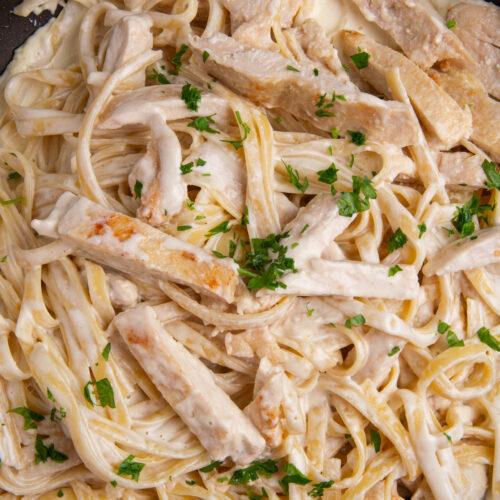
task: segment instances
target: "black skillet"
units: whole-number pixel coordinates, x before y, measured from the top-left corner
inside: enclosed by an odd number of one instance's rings
[[[45,11],[39,16],[31,15],[26,18],[14,15],[11,11],[22,0],[0,0],[0,75],[11,59],[16,48],[23,44],[26,39],[39,27],[48,22],[51,17],[50,12]],[[500,6],[500,0],[489,0],[496,4]],[[60,11],[59,7],[56,14]]]

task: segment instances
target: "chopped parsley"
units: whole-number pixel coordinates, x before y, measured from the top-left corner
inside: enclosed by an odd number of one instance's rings
[[[16,179],[21,178],[21,175],[17,172],[12,172],[8,174],[8,180],[12,180]]]
[[[398,265],[397,264],[391,267],[390,268],[388,272],[388,276],[391,277],[397,274],[397,273],[402,271],[402,268]]]
[[[441,226],[442,229],[446,232],[447,232],[447,236],[450,237],[454,234],[454,230],[446,227],[445,226]]]
[[[194,166],[194,162],[190,162],[188,163],[183,165],[182,163],[180,166],[181,175],[185,175],[192,172],[192,170]]]
[[[316,68],[313,69],[314,76],[317,76],[315,77],[319,76],[319,70]]]
[[[245,484],[258,479],[260,475],[269,478],[274,473],[278,471],[277,461],[270,459],[263,461],[255,461],[249,466],[245,468],[236,470],[232,475],[228,483],[234,485],[241,484]]]
[[[494,163],[489,161],[485,159],[482,164],[482,168],[484,172],[488,179],[485,183],[486,187],[500,189],[500,175]]]
[[[199,469],[200,471],[205,473],[212,472],[215,468],[220,466],[224,462],[220,461],[214,461],[209,464]]]
[[[57,497],[59,497],[60,498],[64,496],[64,493],[60,488],[57,493]]]
[[[204,50],[202,56],[204,64],[208,59],[210,56],[210,55],[208,51]]]
[[[351,55],[350,57],[358,69],[362,69],[367,67],[370,56],[367,52],[362,52],[358,47],[358,53]]]
[[[484,343],[494,350],[500,352],[500,344],[498,340],[494,337],[486,327],[482,327],[477,331],[477,335],[479,339],[482,343]]]
[[[350,162],[348,166],[350,168],[352,168],[353,167],[355,158],[354,159],[354,154],[351,153],[350,158]]]
[[[248,206],[246,205],[245,204],[244,211],[244,212],[241,223],[242,226],[247,226],[249,222],[248,216],[249,216]]]
[[[389,239],[388,242],[388,252],[391,253],[395,251],[397,249],[401,248],[407,243],[408,239],[407,237],[399,227]]]
[[[280,122],[281,124],[283,120],[282,117],[279,116],[275,118],[276,123],[280,124]]]
[[[23,430],[33,429],[37,429],[37,423],[38,423],[44,420],[44,416],[26,407],[18,407],[7,411],[10,413],[14,413],[19,415],[24,418],[24,425]]]
[[[194,485],[198,483],[194,480],[186,480],[186,482],[185,480],[186,484],[190,485]]]
[[[423,223],[419,225],[417,225],[417,227],[419,230],[419,234],[418,238],[421,239],[423,235],[427,230],[427,227],[425,222],[421,222]]]
[[[289,494],[289,484],[295,484],[304,485],[313,481],[308,478],[298,469],[292,464],[288,464],[283,468],[287,474],[283,478],[278,481],[282,489],[286,496],[290,495]]]
[[[339,136],[339,130],[333,127],[330,132],[332,138],[337,139]]]
[[[195,206],[195,203],[191,201],[188,199],[186,199],[186,204],[188,209],[190,210],[194,210]]]
[[[487,204],[481,205],[479,198],[475,192],[470,200],[465,203],[462,207],[456,207],[456,211],[451,221],[460,235],[464,237],[470,236],[476,229],[472,216],[476,215],[487,222],[487,217],[482,214],[495,208],[491,205]]]
[[[350,69],[347,65],[343,64],[342,65],[343,69],[347,72],[351,71],[350,70]]]
[[[194,111],[198,111],[199,108],[199,104],[201,100],[201,90],[195,87],[188,83],[187,83],[182,87],[181,98],[185,102],[187,109]]]
[[[50,418],[51,422],[59,422],[67,416],[67,413],[65,409],[61,407],[59,410],[59,415],[57,415],[57,408],[53,407],[51,411]]]
[[[18,203],[26,201],[24,197],[18,197],[20,198],[10,199],[11,200],[0,201],[0,205],[4,205],[2,206]]]
[[[247,139],[248,135],[251,131],[251,130],[247,123],[242,121],[242,119],[239,111],[235,111],[236,118],[238,123],[243,127],[244,133],[244,137],[239,140],[235,141],[227,140],[223,140],[220,142],[225,142],[230,144],[237,150],[243,147],[243,142]]]
[[[313,484],[311,489],[307,494],[312,497],[319,498],[323,497],[324,493],[324,489],[330,488],[334,483],[334,482],[335,481],[331,480],[329,481],[321,482]]]
[[[451,436],[445,432],[443,433],[447,440],[449,441],[450,445],[452,445],[453,444]]]
[[[84,388],[84,397],[92,406],[96,406],[95,405],[104,407],[108,406],[111,408],[116,408],[114,398],[114,392],[110,382],[108,378],[104,378],[95,382],[89,381]],[[90,393],[90,385],[95,387],[94,395],[98,395],[97,396],[101,405],[97,405],[93,400]]]
[[[296,68],[290,65],[287,65],[286,68],[287,70],[296,72],[300,72],[301,71]]]
[[[177,231],[184,231],[188,230],[192,228],[192,226],[188,225],[181,225],[177,226]]]
[[[446,23],[447,28],[450,29],[455,27],[456,26],[456,22],[455,20],[451,20]]]
[[[450,325],[440,320],[439,319],[437,330],[439,334],[444,334],[450,327]]]
[[[141,197],[143,186],[142,182],[141,181],[137,179],[135,183],[134,188],[135,197],[136,199],[140,199]]]
[[[340,194],[340,198],[338,202],[339,212],[341,216],[351,217],[355,213],[365,211],[370,208],[369,199],[376,199],[377,195],[375,190],[372,185],[372,181],[367,177],[362,178],[357,176],[353,176],[353,192],[344,192]],[[359,196],[361,192],[365,197],[364,199]]]
[[[351,136],[351,140],[350,142],[360,146],[366,143],[366,136],[362,133],[358,131],[347,130],[347,133]]]
[[[352,439],[352,435],[350,434],[344,434],[345,439]]]
[[[207,116],[202,116],[198,117],[189,123],[187,126],[195,129],[202,132],[206,132],[214,134],[220,134],[220,131],[211,128],[210,125],[215,123],[212,117],[215,114]]]
[[[310,318],[315,311],[315,309],[311,309],[309,308],[309,304],[307,304],[306,307],[306,311],[308,316],[309,316]]]
[[[177,72],[181,71],[182,63],[182,58],[186,51],[187,51],[188,47],[186,44],[182,44],[180,50],[176,52],[172,59],[172,63],[176,68]]]
[[[302,184],[300,181],[299,175],[297,170],[294,171],[293,168],[282,160],[283,163],[289,176],[290,183],[296,187],[296,188],[304,194],[309,185],[307,177],[304,177]]]
[[[36,453],[35,454],[35,463],[38,464],[41,462],[45,463],[49,458],[58,463],[62,463],[68,459],[68,456],[61,452],[56,450],[53,443],[50,444],[49,447],[45,446],[41,437],[37,435],[36,437],[35,446]]]
[[[107,361],[108,361],[109,356],[111,348],[111,343],[110,345],[109,341],[103,350],[101,354],[103,358]]]
[[[376,453],[380,452],[381,444],[381,436],[376,430],[372,429],[370,431],[370,441],[373,445]]]
[[[218,258],[219,258],[223,259],[229,257],[222,254],[222,253],[215,250],[212,250],[213,255],[214,255]]]
[[[210,237],[216,234],[221,233],[226,233],[230,231],[231,227],[228,227],[229,221],[225,220],[227,221],[224,221],[220,224],[210,229],[206,235],[204,236]]]
[[[152,69],[152,74],[148,75],[147,76],[148,79],[152,80],[156,79],[160,84],[170,84],[170,82],[167,78],[165,74],[159,72],[155,69]]]
[[[336,167],[334,162],[332,162],[328,168],[324,170],[321,170],[317,172],[318,177],[318,181],[321,182],[328,184],[331,184],[337,180],[337,174],[338,170]]]
[[[366,319],[365,318],[362,314],[359,314],[351,318],[348,318],[345,322],[345,327],[349,328],[349,329],[353,327],[359,326],[366,323]]]
[[[277,279],[288,270],[296,272],[293,258],[286,257],[287,247],[280,244],[281,240],[289,236],[289,231],[281,234],[271,234],[264,238],[253,238],[252,241],[253,252],[248,252],[245,258],[245,264],[238,269],[239,274],[250,278],[247,287],[253,289],[267,288],[274,291],[277,287],[286,288],[285,284]]]
[[[198,158],[196,162],[196,166],[204,166],[206,163],[206,161],[201,158]]]
[[[131,479],[138,482],[140,473],[145,466],[145,463],[136,462],[132,462],[135,457],[134,455],[129,455],[123,462],[119,464],[117,473],[118,475],[131,476]]]
[[[400,351],[400,347],[398,346],[394,346],[388,354],[389,357],[391,357],[398,353]]]
[[[114,480],[109,483],[115,488],[117,486],[117,482],[118,481]]]
[[[458,338],[456,334],[452,330],[448,330],[448,332],[446,338],[449,347],[462,346],[464,346],[464,341],[459,339]]]
[[[50,401],[54,402],[56,401],[51,391],[47,387],[47,396]]]
[[[309,228],[309,224],[308,224],[304,225],[304,226],[301,231],[300,234],[302,234]]]
[[[0,257],[0,262],[6,262],[8,256],[7,255],[3,256],[1,259]]]

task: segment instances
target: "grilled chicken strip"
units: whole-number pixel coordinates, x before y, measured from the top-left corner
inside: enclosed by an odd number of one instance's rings
[[[500,261],[500,226],[496,226],[478,231],[475,235],[476,239],[465,238],[461,241],[461,245],[457,246],[456,242],[452,242],[444,247],[432,257],[429,260],[422,270],[425,276],[439,275],[486,266]]]
[[[401,103],[381,100],[374,96],[362,92],[351,82],[342,80],[329,71],[322,71],[315,77],[313,63],[288,59],[275,52],[251,47],[243,44],[221,33],[209,38],[194,37],[189,41],[194,53],[194,60],[208,72],[229,87],[249,98],[267,107],[274,108],[284,108],[295,116],[309,120],[318,128],[329,132],[335,126],[343,135],[347,135],[347,130],[355,130],[366,134],[368,139],[404,146],[418,142],[417,126],[407,108]],[[333,92],[346,100],[335,99],[331,108],[318,105],[324,93],[324,105],[331,103]],[[206,50],[211,56],[203,64],[203,54]]]
[[[385,46],[358,32],[344,32],[342,37],[345,53],[350,56],[358,52],[358,47],[370,54],[369,63],[367,67],[356,71],[374,87],[388,98],[393,98],[386,81],[385,72],[391,68],[400,67],[400,77],[419,119],[424,123],[426,128],[437,136],[445,149],[449,149],[459,143],[461,139],[467,139],[472,131],[472,121],[470,111],[466,109],[461,109],[457,102],[443,90],[422,70],[410,60],[403,55]]]
[[[229,456],[237,463],[248,463],[260,456],[265,449],[265,441],[247,417],[215,382],[212,372],[164,329],[156,316],[154,309],[148,306],[140,306],[122,313],[115,318],[114,323],[134,356],[163,396],[189,428],[195,434],[214,460],[223,460]]]
[[[467,52],[462,43],[444,23],[429,2],[425,0],[413,0],[409,1],[395,0],[353,0],[368,21],[374,22],[384,30],[389,33],[410,59],[424,69],[432,67],[437,61],[452,59],[463,65],[464,59],[470,60],[470,56]]]
[[[447,21],[456,23],[453,31],[461,40],[473,57],[475,62],[468,63],[466,67],[471,72],[481,81],[489,93],[496,98],[500,100],[500,8],[492,4],[473,2],[462,2],[452,6],[447,12]]]
[[[155,279],[172,281],[190,286],[199,292],[218,297],[232,303],[239,279],[234,265],[214,257],[207,252],[195,246],[168,235],[136,219],[107,209],[85,198],[66,192],[60,197],[48,218],[44,220],[33,220],[32,226],[39,234],[54,238],[60,238],[72,244],[82,254],[96,261],[128,274],[138,277],[142,280]]]
[[[489,97],[487,91],[479,80],[471,73],[466,70],[461,70],[451,67],[442,67],[444,71],[440,72],[433,70],[429,70],[429,75],[449,94],[457,101],[460,106],[469,106],[472,114],[473,130],[470,139],[491,156],[495,161],[500,162],[500,103]]]

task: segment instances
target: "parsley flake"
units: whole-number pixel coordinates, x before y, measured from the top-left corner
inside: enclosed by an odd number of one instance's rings
[[[57,493],[57,497],[59,497],[60,498],[64,496],[64,493],[60,488]]]
[[[19,415],[24,418],[24,430],[33,429],[37,429],[37,423],[43,421],[45,417],[37,412],[33,411],[26,407],[18,407],[7,411],[10,413],[14,413]]]
[[[425,222],[421,222],[423,223],[419,225],[417,225],[417,227],[419,230],[419,234],[418,238],[421,239],[423,235],[427,230],[427,227]]]
[[[231,227],[228,227],[229,221],[225,220],[227,221],[224,221],[220,224],[210,229],[206,235],[204,236],[209,237],[210,237],[216,234],[221,233],[226,233],[230,231]]]
[[[56,401],[51,391],[47,387],[47,396],[50,401],[54,402]]]
[[[282,489],[286,496],[290,495],[289,494],[289,484],[295,484],[304,485],[313,481],[308,478],[296,467],[292,464],[288,464],[283,468],[287,474],[283,478],[278,481]]]
[[[177,226],[177,231],[184,231],[188,230],[192,228],[192,226],[188,225],[181,225]]]
[[[204,49],[202,57],[203,59],[203,63],[205,63],[208,59],[210,56],[209,52],[205,50]]]
[[[12,172],[8,174],[8,180],[12,180],[16,179],[21,178],[21,174],[20,174],[17,172]]]
[[[488,179],[488,181],[484,183],[487,187],[492,188],[500,189],[500,175],[494,163],[489,161],[485,159],[481,165],[484,172]]]
[[[229,484],[235,485],[240,484],[245,484],[258,479],[259,475],[268,478],[274,473],[278,471],[277,461],[270,459],[265,461],[255,461],[249,466],[245,468],[236,470],[229,481]]]
[[[498,340],[493,336],[487,328],[483,326],[477,331],[477,335],[479,339],[482,343],[484,343],[494,350],[500,352],[500,344]]]
[[[443,433],[447,440],[449,441],[450,445],[452,445],[453,444],[451,436],[445,432]]]
[[[135,197],[136,199],[140,199],[141,197],[143,186],[142,182],[141,181],[137,179],[135,183],[134,188]]]
[[[114,400],[114,392],[110,382],[108,378],[104,378],[95,382],[88,381],[84,388],[84,397],[92,406],[96,406],[95,405],[104,407],[108,406],[111,408],[116,408]],[[90,393],[90,385],[95,387],[94,395],[97,395],[101,405],[97,405],[93,400]]]
[[[315,77],[319,76],[319,70],[316,68],[313,69],[314,76],[317,76]]]
[[[376,430],[372,429],[370,431],[370,441],[374,446],[375,451],[377,454],[380,450],[381,446],[381,436]]]
[[[187,51],[188,47],[186,44],[182,44],[180,50],[176,52],[172,59],[172,63],[176,68],[177,72],[181,71],[182,64],[182,60],[181,60],[186,51]]]
[[[157,79],[156,80],[161,84],[170,84],[170,82],[167,78],[165,74],[159,72],[155,69],[153,69],[151,74],[146,77],[151,80]]]
[[[446,23],[447,28],[450,29],[454,28],[456,26],[456,22],[455,20],[451,20]]]
[[[35,463],[38,464],[41,462],[45,463],[49,458],[58,463],[62,463],[68,459],[68,456],[61,452],[56,450],[53,443],[48,446],[50,447],[45,446],[42,439],[37,434],[36,438],[35,445],[36,454],[35,452]]]
[[[0,259],[0,262],[6,262],[8,256],[6,255],[4,256]]]
[[[331,480],[329,481],[321,482],[313,484],[311,489],[307,494],[312,497],[319,498],[323,497],[324,493],[324,489],[330,488],[334,483],[334,482],[335,481]]]
[[[220,134],[220,131],[211,128],[210,125],[215,123],[212,117],[215,114],[207,116],[202,116],[198,117],[189,123],[187,126],[195,129],[202,132],[206,132],[214,134]]]
[[[388,354],[389,357],[391,357],[398,353],[400,351],[400,347],[398,346],[394,346]]]
[[[450,325],[440,320],[439,319],[437,330],[439,334],[444,334],[450,327]]]
[[[201,100],[201,90],[195,87],[188,83],[187,83],[182,87],[181,98],[185,102],[187,109],[194,111],[198,111],[199,108],[199,104]]]
[[[282,160],[283,163],[289,176],[290,183],[296,187],[297,189],[303,193],[306,191],[309,185],[307,177],[304,177],[302,184],[299,179],[299,175],[297,170],[294,171],[291,166],[287,164]]]
[[[132,462],[135,457],[134,455],[129,455],[123,462],[119,464],[117,473],[118,475],[131,476],[131,479],[138,482],[140,473],[146,464],[138,462]]]
[[[209,464],[199,469],[200,471],[205,473],[212,472],[215,468],[220,466],[224,462],[220,461],[214,461]]]
[[[447,336],[446,339],[449,346],[450,347],[460,346],[464,346],[464,341],[460,339],[458,339],[457,335],[452,330],[448,330]]]
[[[247,226],[249,222],[248,216],[249,216],[248,206],[246,205],[245,204],[244,211],[244,212],[241,223],[241,226]]]
[[[334,162],[332,162],[328,168],[324,170],[321,170],[317,172],[318,177],[318,181],[324,183],[328,184],[332,184],[333,182],[337,181],[338,177],[337,176],[338,170],[336,167]]]
[[[107,361],[108,361],[109,356],[111,348],[111,343],[110,345],[109,341],[103,350],[101,354],[103,358]]]
[[[389,239],[388,242],[388,252],[391,253],[395,251],[397,249],[401,248],[407,243],[408,239],[407,237],[399,227]]]
[[[286,68],[287,70],[296,72],[300,72],[301,71],[296,68],[290,65],[287,65]]]
[[[397,264],[391,267],[390,268],[388,272],[388,276],[391,277],[397,274],[397,273],[402,271],[402,268],[398,265]]]
[[[351,59],[359,70],[367,67],[370,56],[368,53],[359,51],[359,52],[350,56]]]
[[[0,205],[4,206],[17,203],[24,202],[25,200],[25,198],[24,197],[20,197],[18,198],[2,201],[0,201]]]
[[[251,130],[247,123],[242,121],[242,119],[239,111],[235,111],[235,113],[237,121],[244,131],[244,137],[239,140],[235,141],[227,140],[223,140],[220,142],[225,142],[230,144],[237,150],[243,147],[243,142],[247,139],[248,135],[251,131]]]
[[[331,132],[330,130],[331,136],[332,138],[337,139],[339,136],[339,130],[335,128],[331,128]]]
[[[366,136],[362,133],[358,131],[347,130],[347,133],[351,136],[351,140],[350,142],[360,146],[366,143]]]
[[[351,318],[348,318],[345,322],[345,327],[350,328],[362,325],[366,323],[366,319],[365,318],[362,314],[359,314]]]

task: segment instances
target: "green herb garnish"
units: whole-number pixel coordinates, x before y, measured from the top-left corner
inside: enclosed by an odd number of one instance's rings
[[[118,475],[131,476],[131,479],[138,482],[140,473],[146,464],[138,462],[132,462],[135,457],[134,455],[129,455],[123,462],[119,464],[117,473]]]
[[[399,227],[389,239],[388,242],[388,252],[391,253],[395,251],[397,249],[401,248],[407,243],[408,239],[406,235],[404,234],[400,228]]]
[[[32,429],[36,429],[38,423],[44,420],[44,416],[38,413],[33,411],[26,407],[18,407],[7,411],[10,413],[14,413],[19,415],[24,418],[24,425],[23,429],[25,430]]]
[[[388,274],[389,277],[391,277],[398,273],[402,271],[402,269],[399,265],[395,265],[391,267],[390,268]]]
[[[355,316],[346,320],[345,323],[345,327],[349,328],[349,329],[353,327],[359,326],[366,323],[366,319],[365,318],[362,314],[359,314]]]

